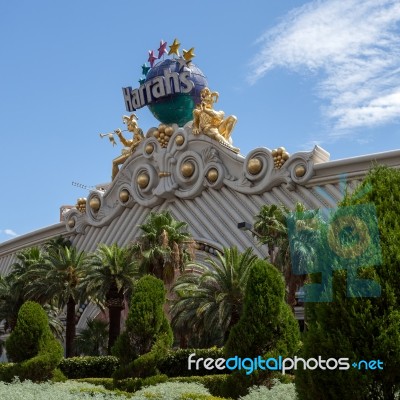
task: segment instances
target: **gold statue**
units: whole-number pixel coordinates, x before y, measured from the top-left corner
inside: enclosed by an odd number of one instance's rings
[[[139,144],[144,138],[143,131],[139,128],[137,123],[138,117],[133,113],[129,116],[123,116],[123,121],[127,126],[127,131],[134,133],[132,139],[126,139],[123,135],[121,129],[114,130],[114,132],[106,134],[100,134],[100,137],[108,136],[114,147],[116,142],[113,135],[116,134],[121,142],[126,148],[122,149],[121,155],[115,158],[112,163],[112,179],[113,181],[119,171],[119,165],[123,164],[135,150]]]
[[[223,111],[217,111],[213,109],[214,103],[218,101],[219,96],[219,92],[213,92],[208,88],[206,87],[200,91],[201,103],[196,105],[196,107],[193,111],[193,134],[197,135],[203,133],[226,146],[236,153],[238,153],[239,149],[232,146],[230,142],[231,133],[237,121],[236,116],[229,116],[224,120],[225,114]]]

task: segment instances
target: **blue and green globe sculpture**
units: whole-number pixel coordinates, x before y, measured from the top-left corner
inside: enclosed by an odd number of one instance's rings
[[[201,102],[200,95],[201,90],[208,85],[204,74],[196,65],[191,62],[184,66],[175,59],[167,59],[151,67],[146,76],[145,82],[150,81],[158,76],[163,77],[165,68],[171,71],[179,73],[185,71],[190,71],[190,80],[195,84],[190,93],[177,93],[165,96],[155,100],[150,104],[148,104],[148,108],[157,120],[165,124],[171,124],[175,123],[179,126],[183,126],[193,119],[193,111],[196,105]]]

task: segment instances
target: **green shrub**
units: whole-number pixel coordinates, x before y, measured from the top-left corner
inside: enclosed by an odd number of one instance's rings
[[[165,358],[159,363],[158,367],[160,372],[166,374],[171,377],[196,375],[197,376],[217,374],[226,374],[227,370],[220,370],[215,368],[211,370],[205,369],[202,364],[200,370],[188,370],[188,358],[192,353],[196,353],[196,359],[201,358],[210,358],[215,359],[224,357],[223,349],[221,348],[214,347],[207,349],[186,349],[170,350]]]
[[[361,221],[364,225],[362,229],[366,236],[366,241],[359,236],[356,243],[368,243],[358,257],[343,259],[348,262],[347,270],[334,271],[331,279],[324,278],[321,282],[321,289],[330,295],[332,302],[306,302],[306,311],[308,328],[304,335],[304,345],[300,355],[304,358],[313,358],[321,356],[325,360],[331,358],[348,358],[350,366],[349,370],[309,370],[297,369],[295,383],[300,400],[340,398],[344,400],[351,399],[395,399],[400,389],[400,276],[399,271],[400,255],[400,170],[384,167],[376,167],[368,174],[362,185],[344,199],[332,217],[335,218],[350,210],[358,211],[353,216],[353,221]],[[352,368],[351,363],[360,360],[381,360],[384,364],[384,371]],[[363,297],[362,283],[368,288],[366,278],[380,285],[381,292],[379,297]],[[380,242],[382,261],[381,265],[362,268],[371,263],[364,263],[367,256],[373,263],[376,258],[376,239]],[[377,221],[365,212],[371,202],[375,206]],[[325,242],[321,249],[328,253],[334,252],[330,244]],[[379,237],[375,234],[376,222],[379,229]],[[332,269],[336,269],[336,264],[332,264]],[[357,289],[361,293],[353,293]],[[356,294],[353,298],[348,294]]]
[[[224,349],[227,357],[237,356],[242,357],[256,357],[260,355],[266,357],[272,357],[280,355],[284,357],[293,356],[299,348],[300,342],[300,335],[298,325],[289,307],[285,301],[285,289],[282,275],[276,268],[264,260],[257,260],[251,269],[246,288],[243,313],[239,321],[232,329]]]
[[[15,364],[13,363],[0,363],[0,381],[9,382],[10,382],[13,380],[14,376]]]
[[[59,368],[56,368],[53,372],[52,378],[51,381],[54,382],[65,382],[67,381],[67,377],[63,374]]]
[[[87,356],[85,357],[76,357],[64,359],[59,363],[59,368],[67,378],[71,379],[86,378],[110,378],[119,366],[119,361],[117,357],[111,356],[103,356],[93,357]]]
[[[136,284],[132,298],[131,305],[126,323],[126,329],[117,340],[113,348],[113,354],[119,358],[121,366],[112,376],[116,379],[121,379],[134,376],[139,377],[145,377],[157,374],[157,366],[160,360],[164,358],[173,341],[172,331],[169,323],[164,314],[163,306],[165,301],[165,289],[162,281],[152,276],[148,275],[141,278]]]
[[[238,323],[232,329],[224,349],[227,358],[234,356],[254,358],[260,356],[264,358],[275,357],[292,357],[298,350],[300,346],[300,334],[298,324],[285,300],[285,288],[282,275],[276,268],[264,260],[257,260],[250,271],[246,287],[243,312]],[[241,371],[235,371],[229,379],[228,389],[232,389],[232,393],[235,397],[246,394],[250,386],[262,383],[271,379],[272,375],[270,371],[257,371],[247,376]]]
[[[27,360],[36,356],[39,352],[39,347],[48,326],[48,317],[40,305],[33,302],[26,302],[21,308],[18,314],[17,323],[15,329],[14,329],[6,342],[6,348],[8,359],[17,363]]]
[[[28,379],[34,381],[43,381],[52,378],[55,369],[62,358],[63,354],[63,350],[61,345],[54,337],[50,330],[47,315],[41,306],[37,303],[29,301],[22,305],[18,314],[17,325],[6,342],[6,347],[8,356],[11,360],[16,362],[9,372],[14,376],[18,376],[21,380]]]

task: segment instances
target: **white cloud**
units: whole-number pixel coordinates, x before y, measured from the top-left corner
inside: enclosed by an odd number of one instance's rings
[[[19,236],[16,232],[11,229],[3,229],[5,230],[0,230],[0,233],[2,233],[8,236],[15,237]]]
[[[328,103],[322,110],[325,116],[329,119],[332,130],[332,136],[340,136],[355,128],[372,126],[396,121],[400,116],[400,42],[399,38],[400,4],[399,0],[324,0],[310,2],[292,11],[275,27],[267,31],[258,41],[261,46],[261,51],[252,62],[252,76],[248,79],[253,84],[274,68],[284,67],[299,72],[310,71],[318,73],[319,83],[317,89],[318,95]]]

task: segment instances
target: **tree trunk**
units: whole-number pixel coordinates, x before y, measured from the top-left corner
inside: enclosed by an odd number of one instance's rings
[[[111,354],[111,350],[116,340],[120,334],[121,317],[121,313],[124,308],[124,298],[123,291],[118,291],[117,287],[115,283],[113,283],[110,288],[106,296],[106,305],[109,311],[109,331],[108,350],[108,354]]]
[[[120,334],[121,317],[121,313],[123,309],[123,307],[119,306],[110,306],[109,308],[108,306],[109,314],[109,331],[108,350],[108,354],[111,354],[111,350],[116,340]]]
[[[70,296],[67,303],[67,308],[66,331],[66,358],[74,357],[75,353],[74,344],[76,327],[75,320],[76,319],[75,312],[76,303],[74,299]]]

